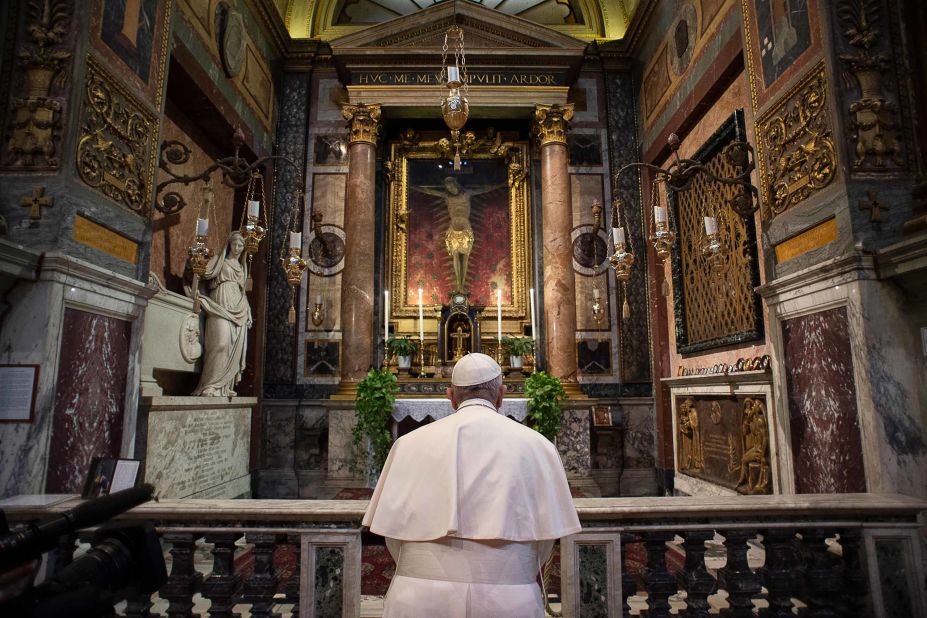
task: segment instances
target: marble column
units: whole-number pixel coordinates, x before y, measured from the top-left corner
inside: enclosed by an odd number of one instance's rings
[[[345,201],[344,226],[346,239],[342,289],[341,320],[343,334],[341,357],[341,382],[358,382],[363,378],[373,362],[374,243],[375,239],[375,176],[376,142],[381,112],[380,105],[343,105],[342,112],[350,131],[349,160]]]
[[[577,374],[575,284],[572,262],[572,246],[571,241],[572,213],[569,157],[566,140],[569,121],[573,115],[573,104],[563,106],[555,105],[537,105],[534,114],[534,130],[540,141],[544,279],[543,284],[545,338],[548,373],[562,380],[575,382]]]

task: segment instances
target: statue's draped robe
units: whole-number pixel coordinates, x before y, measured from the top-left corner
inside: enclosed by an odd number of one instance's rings
[[[204,361],[199,383],[193,394],[209,396],[235,396],[234,387],[240,380],[245,364],[247,330],[251,320],[251,310],[245,292],[246,271],[238,260],[228,259],[224,253],[211,258],[203,278],[210,294],[201,298],[203,308],[207,315],[204,346]]]
[[[389,455],[363,521],[374,533],[384,536],[398,566],[385,603],[384,618],[439,616],[447,617],[486,616],[543,616],[543,600],[534,578],[551,551],[554,540],[581,530],[559,455],[553,445],[538,433],[497,413],[490,402],[473,398],[462,403],[457,412],[398,439]]]

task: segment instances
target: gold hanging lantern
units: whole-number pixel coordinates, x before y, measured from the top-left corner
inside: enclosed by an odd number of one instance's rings
[[[199,292],[199,281],[201,276],[205,274],[212,253],[207,244],[209,220],[209,214],[213,207],[214,193],[209,183],[205,182],[203,189],[203,203],[196,224],[193,241],[188,249],[189,262],[193,275],[192,287],[193,291],[193,312],[199,315],[201,307]]]
[[[613,202],[612,233],[615,253],[608,258],[615,272],[616,280],[621,287],[623,299],[622,306],[622,315],[624,319],[630,318],[630,306],[628,300],[627,284],[631,276],[631,270],[635,261],[635,256],[629,242],[630,239],[626,237],[626,228],[622,220],[622,212],[620,198],[615,198]]]
[[[295,308],[296,288],[300,285],[303,274],[308,267],[307,261],[301,256],[302,244],[302,232],[298,231],[297,222],[302,211],[303,191],[297,191],[295,202],[291,215],[292,227],[289,232],[288,239],[288,254],[281,257],[281,263],[291,290],[291,301],[288,313],[288,323],[292,326],[296,321],[296,312]]]
[[[267,225],[265,216],[261,208],[261,200],[264,196],[263,175],[258,171],[254,171],[248,186],[245,207],[242,212],[242,218],[240,226],[240,231],[245,244],[245,251],[248,257],[247,268],[246,291],[253,290],[252,266],[253,256],[258,252],[260,244],[266,234]],[[255,189],[259,189],[259,194]]]

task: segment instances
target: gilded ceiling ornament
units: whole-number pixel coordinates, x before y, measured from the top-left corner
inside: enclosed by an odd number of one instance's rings
[[[25,79],[25,97],[14,97],[11,102],[11,132],[7,147],[7,162],[12,167],[54,168],[59,165],[56,141],[60,140],[62,98],[50,96],[53,85],[64,87],[72,55],[62,44],[70,26],[72,3],[62,0],[34,0],[26,3],[26,12],[28,23],[25,29],[29,41],[17,55]]]
[[[827,85],[823,60],[815,66],[801,82],[770,109],[756,124],[756,130],[763,190],[765,199],[764,218],[770,219],[809,197],[832,182],[837,170],[837,159],[833,139],[832,121],[827,109]]]
[[[350,143],[369,143],[375,145],[380,128],[381,106],[377,104],[366,105],[361,103],[356,105],[342,105],[342,114],[347,121],[350,135]]]
[[[538,137],[541,147],[550,144],[567,144],[566,135],[569,128],[569,122],[574,116],[574,104],[569,104],[562,106],[556,105],[537,105],[533,116],[534,126],[534,132]]]
[[[157,119],[138,102],[112,77],[107,74],[92,56],[87,57],[87,75],[84,87],[85,98],[76,162],[80,178],[88,185],[100,191],[109,198],[137,212],[147,215],[153,181],[152,157],[156,137]]]
[[[854,47],[854,51],[839,56],[858,83],[861,96],[848,107],[852,116],[850,126],[853,131],[852,139],[856,142],[854,168],[881,168],[886,166],[886,159],[890,158],[899,166],[904,164],[903,149],[898,137],[897,104],[887,99],[882,85],[884,72],[890,65],[888,53],[874,51],[880,40],[880,31],[874,27],[880,18],[879,3],[872,0],[842,0],[837,7],[837,16],[847,42]]]

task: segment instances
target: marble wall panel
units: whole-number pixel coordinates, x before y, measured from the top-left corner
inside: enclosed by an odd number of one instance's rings
[[[50,493],[80,493],[93,457],[118,457],[121,449],[131,330],[131,322],[68,308],[64,312],[53,418],[46,491]]]
[[[621,410],[621,423],[624,427],[625,441],[623,460],[622,464],[625,469],[642,468],[653,468],[655,464],[655,428],[654,411],[652,405],[622,405]]]
[[[145,467],[145,481],[154,484],[159,494],[166,498],[185,498],[194,496],[220,498],[235,498],[241,494],[241,479],[249,477],[251,412],[250,407],[257,401],[246,398],[218,398],[190,397],[156,397],[150,399]]]
[[[583,478],[589,477],[591,466],[590,410],[567,408],[562,411],[561,429],[557,436],[556,441],[564,467],[568,475],[573,475]]]
[[[796,493],[842,493],[865,492],[867,487],[864,469],[854,376],[853,358],[849,338],[846,306],[785,320],[782,324],[785,375],[787,383],[788,402]]]
[[[297,191],[304,188],[304,178],[300,170],[304,169],[307,149],[306,136],[309,94],[309,80],[307,75],[302,73],[285,73],[282,80],[281,101],[277,125],[277,154],[288,157],[296,163],[297,170],[288,165],[279,166],[276,173],[275,201],[279,205],[293,205]],[[287,321],[291,293],[282,268],[270,268],[268,279],[267,302],[267,326],[265,350],[265,392],[269,395],[274,394],[273,384],[292,384],[295,366],[294,333]],[[270,255],[281,255],[287,240],[287,219],[284,207],[278,207],[270,226]]]
[[[636,263],[627,287],[630,318],[619,318],[619,369],[621,382],[649,382],[651,378],[649,308],[646,253],[638,249]],[[609,164],[611,170],[616,171],[626,164],[641,160],[640,145],[634,136],[638,136],[636,100],[634,79],[631,73],[609,72],[606,76]],[[642,213],[640,178],[638,172],[624,174],[615,184],[614,197],[620,198],[624,208],[623,217],[627,227],[626,231],[634,247],[645,247]]]
[[[328,451],[328,479],[336,481],[350,481],[355,479],[355,475],[351,470],[351,466],[353,454],[352,429],[356,423],[356,419],[353,408],[331,410],[329,414]]]

